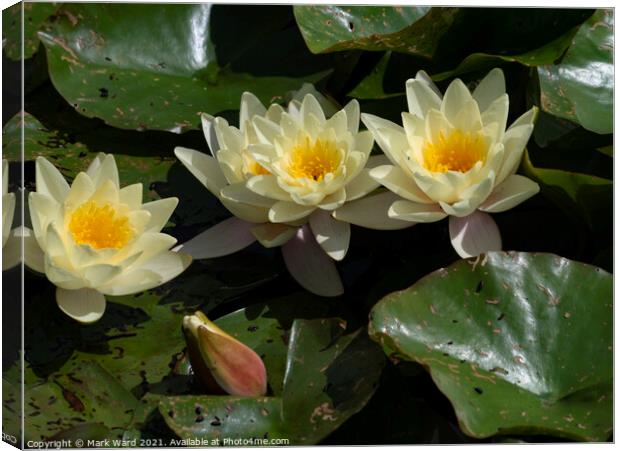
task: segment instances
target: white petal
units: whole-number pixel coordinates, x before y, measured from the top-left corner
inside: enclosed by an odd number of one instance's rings
[[[429,75],[423,70],[419,70],[416,74],[416,75],[415,79],[421,82],[426,84],[440,99],[442,97],[441,93]]]
[[[389,142],[387,138],[388,135],[384,132],[381,136],[377,131],[381,129],[390,129],[394,132],[405,135],[404,129],[400,126],[392,122],[370,114],[362,113],[361,115],[361,119],[364,124],[371,133],[379,146],[390,159],[393,164],[398,164],[399,159],[395,159],[393,153],[390,148]]]
[[[503,141],[504,147],[504,160],[497,178],[497,182],[498,184],[502,182],[510,175],[516,172],[521,161],[525,148],[533,130],[533,124],[526,124],[516,127],[512,127],[506,131]]]
[[[8,185],[9,179],[8,166],[8,162],[5,158],[2,161],[2,193],[3,195],[8,193]]]
[[[188,253],[167,251],[158,254],[142,265],[140,269],[151,271],[159,275],[160,279],[159,285],[167,282],[182,273],[192,262],[192,258]]]
[[[320,105],[315,96],[311,94],[306,94],[302,102],[301,111],[300,111],[302,119],[305,124],[308,119],[312,116],[319,120],[320,124],[325,123],[325,116],[323,111]]]
[[[144,232],[151,219],[151,215],[149,211],[145,210],[135,210],[127,213],[127,217],[135,232],[137,236],[138,235]]]
[[[64,242],[57,228],[55,223],[50,223],[47,228],[45,241],[46,245],[45,253],[51,257],[64,257],[67,253]]]
[[[469,215],[477,209],[479,202],[472,199],[464,199],[451,203],[439,202],[441,208],[447,215],[459,217],[464,217]]]
[[[392,163],[397,166],[402,166],[406,164],[407,160],[407,153],[409,149],[409,142],[406,135],[403,130],[397,130],[385,128],[381,128],[376,130],[376,132],[372,134],[378,142],[384,142],[386,146],[384,150],[385,155],[389,158]]]
[[[45,240],[45,234],[49,223],[59,218],[62,210],[61,206],[49,196],[41,193],[34,192],[30,192],[28,198],[28,204],[34,234],[42,246],[44,246]]]
[[[203,131],[207,145],[213,157],[220,148],[217,138],[214,126],[214,122],[215,118],[209,114],[203,113],[201,116],[201,120]]]
[[[99,292],[93,289],[85,288],[74,290],[68,290],[58,287],[56,288],[56,301],[60,309],[66,314],[77,321],[84,324],[90,324],[100,319],[103,315],[105,310],[106,304],[105,296]]]
[[[370,176],[379,183],[398,195],[410,201],[421,203],[433,203],[428,197],[416,184],[414,180],[410,177],[398,166],[385,165],[374,168],[370,172]]]
[[[388,211],[388,217],[395,219],[399,219],[404,221],[419,222],[426,223],[438,221],[446,217],[446,213],[436,204],[420,203],[412,202],[405,200],[398,200],[391,205]]]
[[[221,189],[227,185],[227,181],[216,159],[198,151],[181,147],[175,148],[175,154],[184,166],[212,193],[218,197]]]
[[[216,154],[216,159],[218,160],[221,169],[228,183],[238,183],[245,180],[242,169],[243,169],[243,160],[241,155],[237,151],[225,149],[221,149]]]
[[[274,200],[258,194],[246,187],[246,183],[245,182],[229,185],[223,188],[220,193],[221,197],[235,202],[268,208],[269,208],[274,204]],[[290,199],[289,195],[286,199]]]
[[[426,81],[417,78],[413,79],[407,80],[406,85],[406,91],[408,107],[409,112],[419,117],[424,117],[430,109],[439,109],[441,105],[441,99]]]
[[[2,270],[4,271],[12,268],[18,265],[21,260],[21,247],[22,237],[20,231],[23,227],[19,227],[10,231],[6,241],[2,248]],[[41,249],[38,246],[37,244],[37,249]],[[32,239],[36,243],[36,240]],[[41,257],[42,253],[40,253]]]
[[[334,211],[333,215],[336,219],[367,228],[381,230],[393,230],[402,229],[414,225],[414,223],[390,218],[387,213],[389,208],[393,203],[402,198],[391,192],[384,192],[384,193],[368,196],[352,202],[349,202],[340,208]]]
[[[119,253],[113,258],[107,258],[109,262],[126,269],[132,265],[136,267],[141,265],[149,259],[158,254],[169,249],[176,244],[177,239],[167,234],[149,232],[141,234],[129,249],[123,253]]]
[[[431,110],[426,114],[425,131],[426,139],[430,140],[437,145],[440,134],[441,134],[445,137],[449,132],[452,128],[451,124],[445,115],[441,112],[437,110]]]
[[[109,179],[105,179],[102,183],[97,186],[96,190],[91,197],[91,200],[99,204],[108,203],[114,204],[118,203],[119,199],[119,190],[117,185],[115,185],[113,181]]]
[[[447,177],[440,178],[422,174],[421,172],[417,172],[412,175],[418,187],[432,200],[436,202],[443,201],[456,201],[457,196],[452,185]]]
[[[479,208],[483,211],[493,213],[502,212],[512,208],[533,196],[539,192],[540,188],[538,184],[528,178],[518,175],[509,175],[506,180],[495,188],[491,194]]]
[[[265,223],[253,226],[250,231],[262,245],[267,248],[277,247],[282,245],[292,238],[295,234],[298,228],[289,226],[284,224]]]
[[[213,123],[219,145],[221,149],[229,149],[234,150],[241,149],[244,145],[244,137],[240,130],[235,127],[229,125],[227,121],[220,117],[216,117]]]
[[[348,131],[347,116],[345,110],[340,110],[334,115],[329,119],[325,122],[324,129],[330,129],[330,128],[334,130],[336,136],[341,136],[347,133]]]
[[[494,220],[487,213],[476,211],[468,216],[460,218],[455,216],[450,216],[449,221],[449,231],[452,244],[457,253],[463,258],[474,257],[486,252],[502,250],[501,236],[498,228]]]
[[[256,237],[251,233],[251,229],[255,224],[241,220],[235,217],[231,217],[199,234],[183,244],[175,248],[174,251],[181,251],[187,253],[196,259],[213,258],[231,254],[236,252],[248,246],[256,241]]]
[[[45,255],[34,236],[33,231],[25,227],[21,227],[21,237],[23,238],[24,248],[24,264],[34,271],[41,273],[45,273]]]
[[[269,164],[278,157],[277,150],[273,145],[269,144],[255,144],[248,146],[247,150],[251,157],[255,160],[260,164],[267,164],[267,168],[269,171]]]
[[[91,177],[94,185],[96,189],[110,180],[116,189],[119,189],[119,178],[118,171],[114,157],[112,154],[106,154],[102,161],[100,165],[95,172],[94,176]]]
[[[364,169],[359,175],[346,185],[345,189],[347,202],[355,200],[365,196],[381,185],[369,175],[369,169]]]
[[[136,293],[157,287],[163,283],[162,278],[156,273],[152,271],[144,269],[137,269],[135,270],[121,273],[120,275],[111,280],[111,282],[98,288],[100,292],[106,295],[117,296],[127,295]]]
[[[37,157],[36,162],[36,187],[38,193],[46,194],[60,204],[62,204],[69,193],[70,189],[68,184],[60,172],[47,160],[43,157]]]
[[[346,192],[345,188],[342,188],[337,191],[327,196],[323,199],[319,205],[319,208],[323,210],[327,210],[331,211],[341,207],[345,203],[346,199]]]
[[[159,232],[167,223],[174,210],[178,204],[178,198],[174,197],[161,199],[143,204],[141,207],[142,210],[147,210],[150,214],[150,219],[145,228],[145,231]]]
[[[441,111],[452,124],[459,113],[472,98],[470,91],[460,79],[456,79],[451,82],[445,93],[441,106]]]
[[[273,142],[274,138],[281,132],[279,125],[268,119],[260,116],[258,116],[253,119],[252,123],[259,139],[261,143],[265,144],[269,144]]]
[[[309,217],[309,224],[317,242],[332,259],[339,261],[345,257],[349,246],[350,238],[350,224],[333,218],[330,212],[321,210],[317,210]]]
[[[242,220],[254,223],[261,223],[268,222],[268,216],[269,208],[251,205],[223,198],[220,198],[221,202],[233,215]]]
[[[14,218],[16,198],[14,193],[6,193],[2,195],[2,246],[4,246],[9,237]]]
[[[498,125],[495,129],[495,133],[490,134],[494,141],[498,141],[502,139],[506,126],[509,109],[509,98],[507,94],[503,94],[494,101],[491,104],[482,114],[481,117],[483,125],[486,126],[493,123],[497,123]]]
[[[86,172],[92,180],[95,177],[102,163],[106,156],[106,154],[102,152],[99,152],[89,165]]]
[[[239,121],[239,125],[242,130],[246,121],[251,120],[255,115],[262,116],[266,115],[266,109],[264,106],[256,96],[250,92],[245,91],[242,95],[241,100]]]
[[[506,93],[505,82],[503,71],[498,68],[494,68],[483,78],[473,92],[472,96],[477,101],[480,111],[483,112],[499,97]]]
[[[139,209],[141,207],[142,203],[143,187],[142,183],[137,183],[125,187],[119,190],[119,198],[120,202],[126,204],[129,208],[131,210]]]
[[[265,115],[266,118],[274,122],[279,123],[281,117],[284,110],[281,105],[275,104],[273,104],[269,106]]]
[[[84,288],[85,284],[82,278],[78,275],[54,264],[51,260],[49,254],[45,254],[45,273],[48,280],[57,286],[68,290],[72,290]]]
[[[373,148],[374,140],[372,133],[369,131],[363,131],[355,135],[355,144],[354,150],[362,153],[368,157]]]
[[[273,205],[269,211],[269,221],[277,223],[282,223],[293,222],[306,217],[316,209],[316,206],[312,205],[307,206],[285,201],[278,201]]]
[[[347,125],[348,131],[354,135],[358,132],[359,128],[360,114],[360,109],[359,102],[355,99],[354,99],[347,103],[343,109],[345,111],[347,119]]]
[[[302,287],[315,294],[328,297],[339,296],[345,292],[337,270],[334,263],[317,243],[308,226],[304,226],[299,229],[294,237],[282,246],[282,254],[288,271]]]
[[[451,122],[454,127],[465,132],[474,132],[480,130],[483,124],[478,104],[472,99],[464,104],[462,108]]]
[[[538,114],[538,108],[535,106],[529,110],[518,118],[518,119],[513,122],[509,128],[514,128],[523,125],[533,125],[535,121]]]
[[[495,185],[495,175],[494,171],[489,171],[485,179],[476,184],[472,185],[465,189],[461,193],[461,198],[466,199],[470,198],[474,200],[479,203],[483,202],[490,194],[492,190]]]
[[[80,172],[74,180],[64,204],[68,212],[73,210],[88,200],[93,194],[95,190],[95,186],[89,176],[85,172]]]
[[[328,118],[338,111],[337,104],[323,95],[310,83],[303,83],[301,89],[291,92],[292,99],[289,105],[289,110],[292,107],[298,110],[301,108],[301,102],[307,94],[311,94],[315,97]]]
[[[247,182],[247,188],[255,193],[268,198],[273,199],[286,201],[290,201],[291,197],[290,194],[283,190],[278,183],[276,176],[272,175],[260,175],[250,178]]]
[[[95,288],[106,283],[111,279],[121,273],[122,268],[118,266],[106,264],[95,264],[83,269],[84,271],[83,275],[85,280],[89,283],[91,287]]]

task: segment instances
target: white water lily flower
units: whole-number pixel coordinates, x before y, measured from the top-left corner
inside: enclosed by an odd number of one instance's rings
[[[57,286],[56,301],[63,312],[82,323],[91,323],[98,320],[104,313],[106,302],[104,295],[126,295],[154,288],[177,276],[191,263],[191,256],[169,250],[177,241],[171,236],[160,232],[178,203],[178,198],[167,198],[143,204],[141,182],[120,189],[118,171],[113,155],[98,154],[86,171],[78,174],[70,187],[56,168],[42,156],[36,159],[36,192],[29,194],[29,206],[34,235],[44,255],[44,270],[48,279]]]
[[[18,229],[12,230],[12,226],[16,204],[15,193],[8,193],[8,161],[3,159],[2,162],[2,247],[3,251],[2,258],[2,269],[5,270],[12,268],[20,262],[20,240],[17,233]]]
[[[401,221],[420,222],[436,222],[449,215],[449,228],[452,244],[459,255],[464,258],[478,255],[483,252],[501,249],[501,238],[497,226],[488,213],[504,212],[539,192],[539,185],[528,178],[515,174],[532,131],[537,109],[532,108],[520,117],[506,130],[509,102],[503,72],[494,68],[471,93],[459,78],[450,84],[443,98],[426,73],[419,71],[415,79],[407,80],[406,88],[409,112],[402,112],[403,127],[370,114],[362,114],[362,120],[392,163],[372,169],[369,175],[391,191],[392,195],[376,201],[376,210],[368,210],[364,204],[350,204],[335,213],[337,218],[371,228],[374,215],[387,213],[390,218]]]
[[[257,240],[265,247],[282,246],[282,253],[289,272],[305,289],[323,296],[342,295],[343,287],[332,259],[342,259],[349,245],[349,224],[334,220],[330,212],[348,200],[362,197],[380,185],[368,176],[368,169],[364,169],[373,143],[370,132],[358,133],[359,107],[356,100],[327,120],[323,111],[331,109],[329,102],[310,85],[304,85],[301,91],[305,94],[301,102],[299,91],[285,109],[275,104],[266,109],[252,93],[244,93],[241,100],[239,128],[229,125],[225,119],[203,115],[203,130],[213,157],[191,149],[177,148],[174,152],[181,161],[235,216],[211,228],[178,248],[198,258],[211,258],[236,252]],[[266,155],[291,131],[295,126],[302,144],[295,167],[267,159]],[[290,192],[280,189],[277,180],[289,169],[287,182]]]

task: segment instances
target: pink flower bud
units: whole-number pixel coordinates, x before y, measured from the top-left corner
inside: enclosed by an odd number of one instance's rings
[[[183,326],[188,346],[188,352],[194,373],[202,382],[210,392],[220,393],[225,392],[232,395],[243,396],[263,396],[267,390],[267,379],[265,366],[261,358],[250,348],[222,330],[212,322],[201,312],[197,311],[194,315],[186,316],[183,321]]]

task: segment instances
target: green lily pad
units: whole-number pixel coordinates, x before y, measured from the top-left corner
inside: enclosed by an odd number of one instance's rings
[[[98,364],[85,361],[76,366],[69,372],[60,372],[40,383],[27,383],[25,387],[25,415],[25,440],[65,439],[91,439],[118,438],[131,419],[134,411],[139,405],[139,401],[108,372]],[[81,432],[89,435],[80,435]]]
[[[184,397],[168,397],[161,400],[159,409],[167,424],[182,439],[186,440],[188,445],[192,445],[191,440],[197,441],[193,446],[202,446],[263,445],[270,446],[269,439],[288,438],[287,434],[280,430],[281,424],[281,398],[270,397],[250,398],[227,396],[186,396]],[[226,440],[240,441],[237,443]],[[266,440],[266,444],[259,441]]]
[[[496,66],[508,63],[519,63],[528,67],[533,67],[551,64],[562,56],[570,44],[577,31],[576,27],[563,35],[555,39],[539,48],[516,55],[498,55],[483,53],[474,53],[466,57],[455,69],[435,74],[431,77],[435,81],[442,81],[463,74],[476,71],[488,70]]]
[[[193,4],[182,5],[114,4],[65,4],[59,12],[59,18],[38,35],[46,47],[50,76],[56,88],[83,116],[102,118],[107,124],[126,129],[153,129],[179,132],[200,128],[200,112],[214,114],[227,110],[238,110],[241,93],[251,91],[265,103],[284,96],[287,91],[300,88],[303,82],[315,82],[325,76],[325,64],[317,68],[316,62],[304,61],[304,55],[309,55],[295,29],[289,25],[292,15],[288,7],[240,7],[225,5]],[[273,46],[277,40],[288,45]]]
[[[373,394],[382,370],[385,359],[379,348],[371,342],[361,329],[352,333],[346,330],[346,323],[339,319],[298,319],[302,317],[314,317],[331,309],[328,304],[286,303],[278,301],[263,307],[255,306],[235,312],[216,321],[218,325],[242,340],[262,356],[267,368],[269,385],[274,396],[254,398],[193,395],[160,398],[159,410],[167,425],[182,439],[204,440],[196,444],[204,446],[217,438],[247,440],[286,439],[293,445],[317,443],[364,406]],[[253,444],[274,444],[256,440]]]
[[[294,323],[291,332],[287,362],[287,369],[284,380],[283,405],[283,418],[288,430],[294,431],[300,444],[311,444],[326,436],[366,404],[374,392],[385,361],[380,349],[373,344],[361,329],[353,333],[346,333],[346,322],[330,319],[328,320],[299,320]]]
[[[475,260],[462,260],[428,275],[406,290],[388,295],[377,304],[371,313],[370,336],[381,344],[388,355],[418,362],[428,369],[435,383],[451,402],[464,432],[474,437],[483,438],[498,434],[547,434],[579,440],[606,441],[612,429],[613,318],[612,303],[612,276],[601,269],[548,254],[498,252],[484,255]]]
[[[24,12],[23,20],[24,54],[24,58],[30,58],[37,52],[39,45],[39,40],[37,33],[45,21],[59,8],[59,4],[46,2],[19,2],[2,11],[3,31],[3,47],[4,53],[10,60],[21,60],[22,56],[22,4]]]
[[[320,5],[296,5],[294,8],[296,20],[310,50],[315,53],[325,53],[351,49],[374,50],[392,50],[430,58],[434,54],[440,39],[452,23],[457,12],[456,8],[404,7]]]
[[[610,9],[600,9],[580,27],[560,63],[555,65],[545,65],[538,68],[538,76],[540,83],[540,103],[543,110],[560,117],[575,121],[587,129],[601,134],[613,132],[613,90],[614,86],[613,47],[614,11]]]
[[[79,133],[66,133],[60,130],[48,128],[32,115],[28,113],[14,115],[3,128],[3,156],[11,161],[19,161],[21,157],[21,129],[24,128],[24,161],[33,161],[39,156],[43,156],[53,163],[68,179],[73,179],[80,171],[84,171],[99,152],[114,153],[119,172],[120,182],[124,186],[139,182],[143,184],[143,194],[147,200],[160,198],[153,189],[153,183],[166,181],[168,171],[176,162],[172,150],[180,137],[161,132],[151,132],[147,134],[134,134],[121,130],[105,127],[86,129]],[[192,138],[193,142],[205,139],[199,136]]]
[[[613,210],[613,181],[592,175],[566,171],[557,169],[535,167],[532,163],[528,152],[526,152],[522,162],[522,170],[524,174],[541,184],[542,193],[550,198],[566,211],[573,214],[577,212],[583,217],[588,225],[599,234],[607,234],[612,233],[610,227]]]

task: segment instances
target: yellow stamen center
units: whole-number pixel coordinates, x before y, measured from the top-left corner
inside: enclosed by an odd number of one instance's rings
[[[271,173],[261,165],[255,160],[245,151],[243,154],[243,172],[246,174],[255,175],[253,176],[260,175],[268,175]]]
[[[478,133],[463,132],[459,130],[455,130],[445,137],[441,131],[435,143],[428,141],[425,144],[423,149],[424,167],[430,171],[435,172],[440,172],[455,171],[463,173],[469,171],[476,163],[480,161],[484,162],[486,158],[486,145],[482,136]]]
[[[127,216],[118,213],[112,204],[107,203],[100,205],[93,201],[88,201],[76,209],[71,215],[68,227],[74,239],[77,244],[87,244],[96,249],[107,248],[122,248],[133,237],[134,232]]]
[[[338,148],[334,142],[320,139],[313,141],[308,137],[299,140],[293,149],[289,158],[288,171],[290,175],[296,178],[304,178],[311,179],[318,182],[322,181],[328,173],[334,173],[341,163],[341,155]]]

